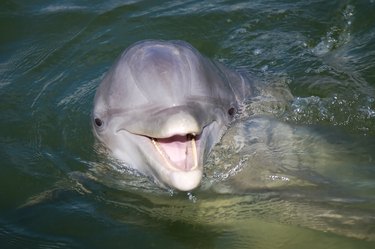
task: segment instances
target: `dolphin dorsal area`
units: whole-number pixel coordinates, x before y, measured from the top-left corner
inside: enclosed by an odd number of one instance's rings
[[[94,134],[103,145],[108,148],[111,154],[126,166],[137,170],[141,173],[151,177],[159,185],[173,188],[184,191],[188,191],[197,187],[202,179],[204,162],[213,146],[217,143],[234,116],[244,98],[251,94],[249,82],[244,76],[224,66],[205,57],[189,44],[182,41],[170,41],[148,40],[134,44],[123,52],[105,76],[98,88],[95,96],[92,117]]]

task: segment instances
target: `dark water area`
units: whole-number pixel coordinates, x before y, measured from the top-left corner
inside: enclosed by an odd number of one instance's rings
[[[0,3],[0,242],[0,248],[375,248],[375,48],[375,1],[289,1],[283,0],[249,1],[30,1],[5,0]],[[120,168],[114,169],[97,151],[91,128],[91,111],[95,91],[105,73],[121,52],[132,43],[143,39],[186,40],[208,57],[222,62],[232,68],[242,70],[255,77],[266,87],[288,86],[294,98],[283,107],[272,101],[258,106],[253,102],[249,107],[254,114],[271,113],[280,124],[274,125],[277,149],[253,144],[241,153],[240,159],[222,156],[232,151],[222,144],[212,152],[202,187],[189,193],[160,189],[144,177]],[[250,117],[240,125],[244,133],[229,134],[224,139],[260,137],[263,130],[254,127],[271,127]],[[253,167],[244,170],[242,176],[236,174],[241,158],[251,162],[268,160],[281,168]],[[205,186],[212,182],[224,185],[219,192]],[[296,161],[312,167],[307,170],[304,166],[294,167]],[[222,165],[221,171],[214,168],[215,164]],[[291,143],[298,138],[301,143]],[[282,134],[291,134],[285,139]]]

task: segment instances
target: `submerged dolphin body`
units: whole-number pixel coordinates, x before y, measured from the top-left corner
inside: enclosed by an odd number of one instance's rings
[[[198,186],[202,178],[204,161],[212,148],[220,139],[227,126],[232,120],[234,115],[240,107],[241,102],[252,94],[249,80],[244,76],[227,68],[221,64],[207,59],[189,44],[182,41],[154,41],[150,40],[137,43],[125,50],[106,75],[98,88],[95,96],[92,121],[95,135],[111,152],[114,157],[125,163],[127,167],[135,169],[141,173],[151,177],[157,183],[184,191],[192,190]]]

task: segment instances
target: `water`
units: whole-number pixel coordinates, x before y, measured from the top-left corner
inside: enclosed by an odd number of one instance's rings
[[[8,1],[0,2],[0,95],[1,99],[0,144],[0,248],[264,248],[373,248],[375,244],[375,165],[374,161],[375,137],[375,1],[209,1],[74,1]],[[122,168],[114,167],[97,153],[90,125],[90,114],[94,94],[101,78],[121,51],[134,42],[148,38],[186,40],[207,56],[223,62],[231,67],[247,71],[259,80],[265,89],[270,88],[276,98],[262,98],[247,104],[248,112],[254,115],[233,126],[212,154],[207,165],[206,176],[201,188],[189,194],[159,189],[146,179]],[[285,84],[294,96],[290,102],[280,101],[284,96]],[[272,114],[278,121],[251,118],[263,113]],[[274,142],[265,146],[263,142],[267,137],[265,130],[270,131]]]

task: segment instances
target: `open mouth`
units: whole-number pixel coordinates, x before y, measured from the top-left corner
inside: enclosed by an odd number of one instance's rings
[[[195,170],[198,166],[197,141],[199,139],[198,136],[191,134],[185,135],[176,135],[171,137],[165,138],[151,138],[152,143],[164,162],[165,166],[174,171],[191,171]]]

